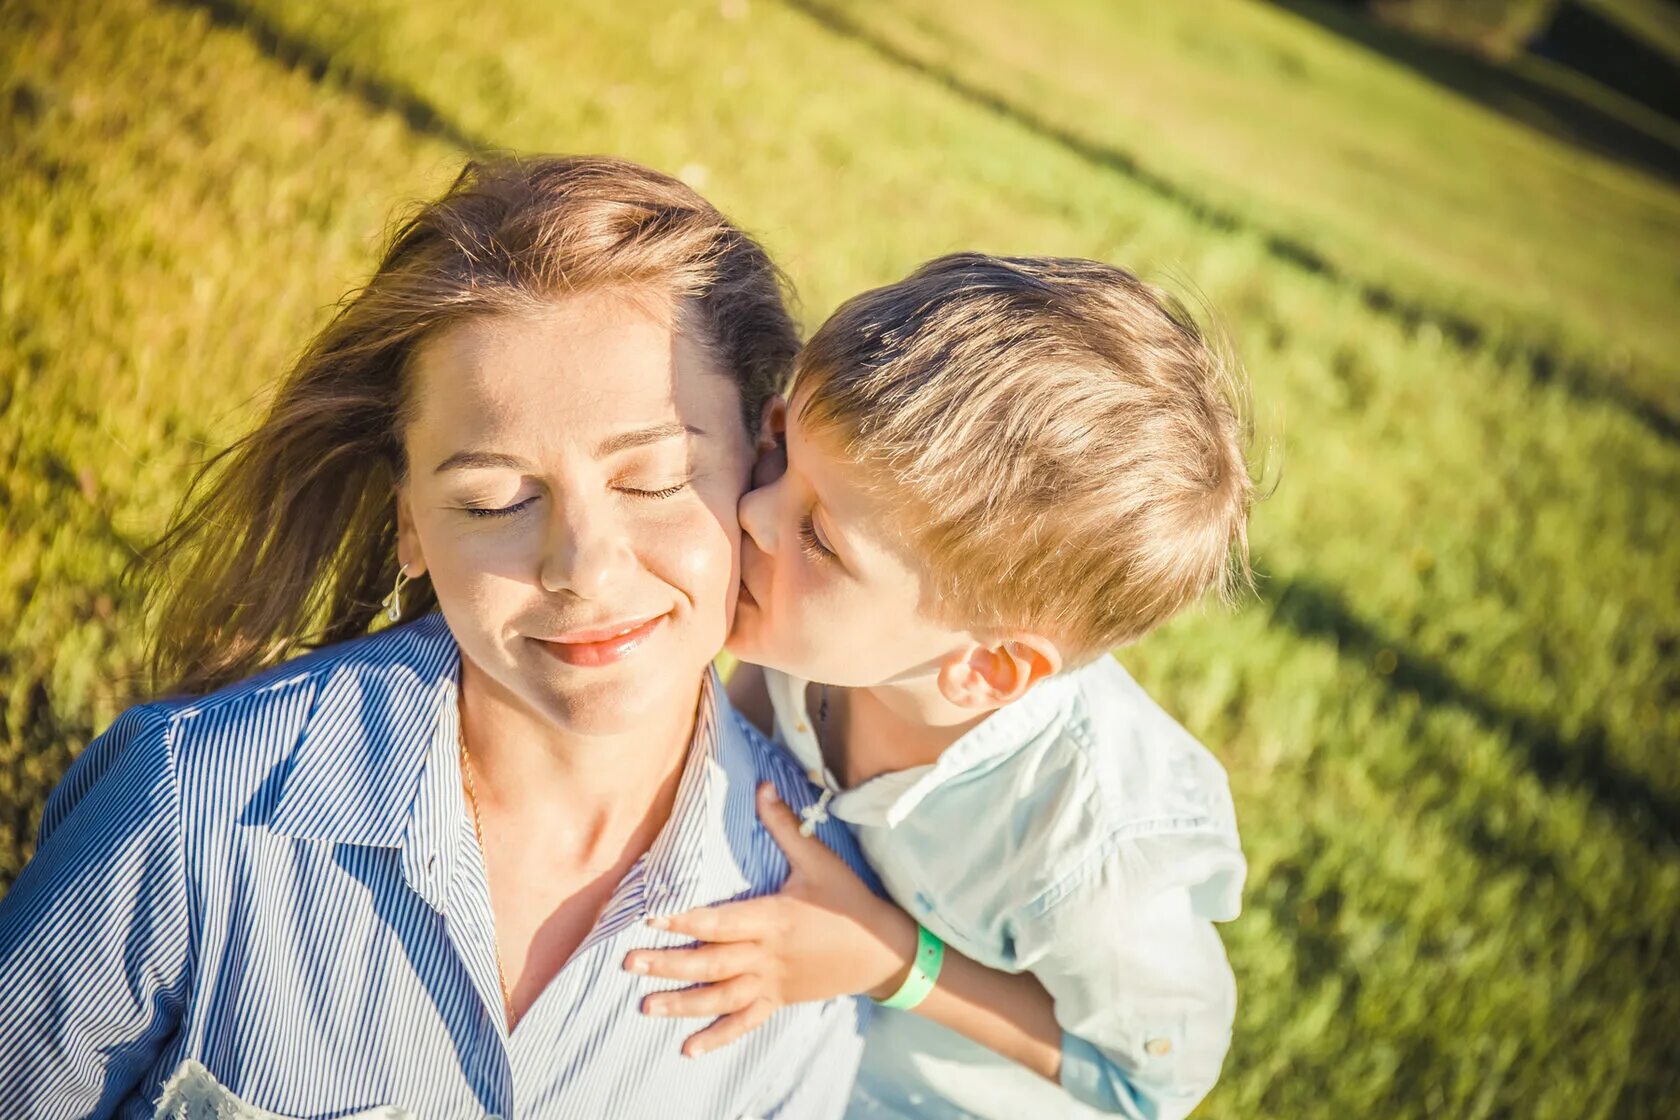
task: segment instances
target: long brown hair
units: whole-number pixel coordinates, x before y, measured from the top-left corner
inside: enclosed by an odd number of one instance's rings
[[[766,397],[784,383],[799,344],[782,277],[763,249],[684,183],[630,162],[602,157],[505,157],[471,162],[444,195],[398,227],[372,280],[343,299],[336,315],[284,377],[260,426],[201,466],[167,531],[145,558],[144,578],[153,615],[149,663],[154,688],[174,693],[204,693],[305,650],[367,633],[397,573],[395,487],[405,475],[402,428],[410,398],[406,369],[416,344],[429,333],[466,318],[527,310],[566,294],[608,286],[651,288],[687,299],[706,342],[738,384],[749,432]],[[436,605],[428,580],[405,591],[405,612],[418,614]]]

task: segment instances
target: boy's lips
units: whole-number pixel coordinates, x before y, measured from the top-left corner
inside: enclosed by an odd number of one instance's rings
[[[669,617],[669,611],[656,616],[569,631],[551,639],[533,639],[544,652],[565,664],[582,667],[597,667],[613,664],[628,656],[652,637]]]

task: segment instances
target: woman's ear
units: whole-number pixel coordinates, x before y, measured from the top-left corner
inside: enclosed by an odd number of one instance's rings
[[[946,700],[958,706],[980,711],[993,710],[1019,699],[1038,681],[1060,670],[1063,661],[1054,643],[1036,634],[1020,634],[992,643],[974,643],[944,663],[937,676],[938,687]]]
[[[397,520],[397,556],[400,568],[411,578],[417,578],[426,572],[426,565],[418,534],[415,528],[407,487],[400,485],[395,489]]]
[[[756,489],[773,484],[785,473],[787,464],[785,442],[787,419],[787,402],[779,393],[765,401],[761,415],[760,429],[755,448],[755,463],[751,477],[752,488]]]
[[[760,428],[755,448],[760,454],[781,447],[785,439],[787,422],[787,400],[780,394],[773,394],[764,404],[761,413]]]

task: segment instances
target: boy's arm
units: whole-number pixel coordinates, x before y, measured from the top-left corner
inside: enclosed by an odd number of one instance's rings
[[[937,984],[913,1012],[934,1021],[1054,1082],[1060,1079],[1063,1033],[1057,1021],[1053,999],[1032,973],[1007,973],[981,964],[947,947]],[[885,988],[868,994],[883,999],[901,983],[906,970],[901,970]],[[915,921],[905,914],[914,939]]]
[[[625,968],[653,976],[703,982],[698,987],[654,993],[644,1000],[643,1011],[653,1015],[717,1018],[717,1022],[688,1039],[684,1051],[691,1056],[723,1046],[758,1026],[780,1006],[860,993],[884,999],[902,983],[917,947],[917,922],[893,903],[875,894],[844,862],[817,839],[803,836],[793,812],[761,786],[759,810],[766,827],[789,859],[790,875],[779,894],[649,919],[657,927],[691,935],[705,944],[693,949],[639,950],[626,956]],[[916,1011],[1054,1081],[1059,1076],[1063,1039],[1051,997],[1033,975],[999,972],[948,949],[938,983]]]
[[[735,667],[726,683],[726,692],[733,707],[766,737],[774,737],[774,714],[768,691],[763,668],[755,664],[740,662]]]
[[[1235,981],[1214,923],[1199,911],[1187,886],[1166,884],[1145,891],[1125,881],[1126,851],[1109,858],[1049,912],[1018,923],[1014,931],[1019,964],[1031,970],[1053,999],[1062,1034],[1059,1081],[1069,1093],[1094,1108],[1131,1117],[1181,1118],[1189,1114],[1215,1084],[1230,1043],[1236,1001]]]

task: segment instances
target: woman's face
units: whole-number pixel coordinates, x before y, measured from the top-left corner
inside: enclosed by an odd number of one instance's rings
[[[700,676],[725,641],[735,603],[739,535],[735,507],[747,483],[754,453],[741,419],[738,389],[682,324],[682,307],[656,298],[609,291],[562,298],[540,314],[473,319],[443,330],[417,346],[411,373],[415,407],[404,438],[409,471],[399,490],[399,557],[413,574],[428,572],[442,610],[467,660],[505,697],[578,734],[618,734],[692,709]]]

